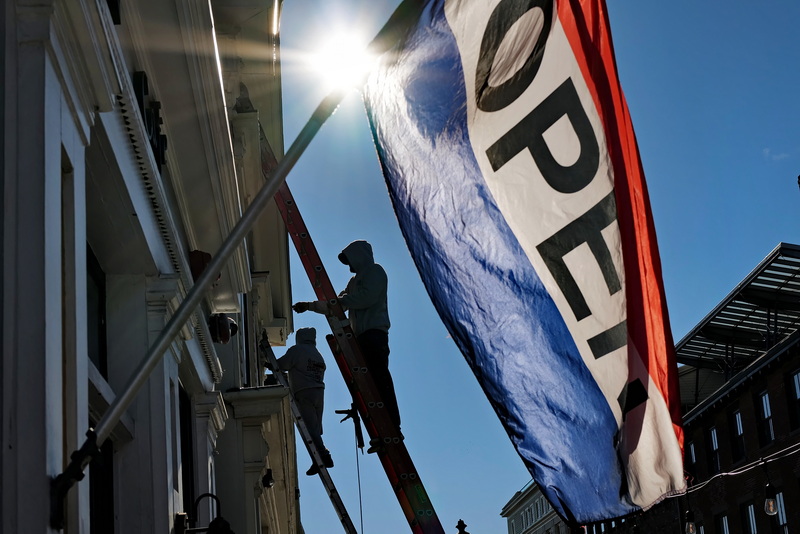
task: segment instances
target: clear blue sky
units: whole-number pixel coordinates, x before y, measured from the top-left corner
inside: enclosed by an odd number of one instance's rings
[[[761,261],[778,242],[800,243],[800,193],[796,179],[800,171],[800,41],[795,34],[800,23],[800,1],[778,0],[760,4],[738,0],[726,2],[638,2],[609,0],[608,6],[620,77],[633,118],[648,184],[664,270],[664,280],[675,341],[679,340]],[[335,258],[340,250],[355,238],[372,242],[377,260],[389,272],[391,370],[395,381],[408,448],[446,532],[454,533],[457,520],[463,518],[472,534],[501,534],[507,531],[499,510],[530,478],[475,379],[431,305],[397,225],[377,161],[360,95],[354,91],[327,123],[287,179],[337,290],[343,288],[350,274]],[[299,56],[309,53],[333,31],[345,29],[371,38],[388,18],[398,0],[286,0],[281,25],[286,145],[290,144],[324,94],[314,73],[300,67]],[[349,395],[331,357],[326,389],[325,439],[337,465],[330,471],[357,527],[360,523],[358,475],[352,423],[341,424],[332,410],[349,408]],[[364,533],[404,533],[410,531],[376,456],[359,454]],[[335,532],[342,528],[317,477],[306,477],[301,471],[301,515],[306,534]],[[294,300],[313,300],[311,287],[292,248]],[[309,314],[295,315],[295,327],[316,326],[321,339],[328,327],[323,318]],[[304,449],[298,452],[298,462],[303,471],[311,464]]]

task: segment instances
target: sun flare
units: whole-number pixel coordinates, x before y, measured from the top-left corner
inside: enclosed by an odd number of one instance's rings
[[[366,50],[366,44],[357,35],[341,33],[328,38],[318,46],[317,51],[311,58],[311,66],[322,78],[322,82],[327,90],[355,88],[359,87],[376,61],[375,57],[368,54]]]

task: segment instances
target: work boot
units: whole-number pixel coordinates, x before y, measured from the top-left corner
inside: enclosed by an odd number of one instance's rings
[[[367,449],[367,453],[370,454],[378,452],[383,450],[383,446],[381,438],[371,438],[369,444],[369,448]]]
[[[326,449],[325,452],[321,454],[322,458],[323,464],[326,468],[330,468],[334,467],[334,463],[331,456],[330,452]]]
[[[306,475],[311,476],[315,475],[319,473],[319,467],[315,464],[314,464],[306,471]]]

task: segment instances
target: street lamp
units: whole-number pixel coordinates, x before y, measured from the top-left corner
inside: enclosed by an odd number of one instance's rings
[[[766,497],[764,504],[764,510],[766,514],[770,516],[774,516],[778,513],[778,509],[775,490],[768,481],[765,487]]]
[[[694,521],[694,514],[690,509],[685,512],[684,521],[685,525],[684,534],[697,534],[696,524]]]
[[[209,534],[235,534],[231,529],[229,522],[224,519],[221,515],[221,505],[218,497],[210,493],[204,493],[195,500],[193,510],[193,515],[191,518],[185,513],[177,513],[175,519],[175,534],[186,534],[194,532],[206,532]],[[217,516],[205,527],[197,527],[189,528],[189,522],[194,523],[197,519],[197,508],[200,500],[207,497],[213,498],[216,503],[216,508]]]

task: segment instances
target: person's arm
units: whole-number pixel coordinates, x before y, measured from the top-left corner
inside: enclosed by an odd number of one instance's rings
[[[290,347],[283,356],[277,359],[278,368],[282,371],[287,371],[291,369],[294,364],[295,358],[294,347]]]
[[[330,311],[327,301],[318,300],[320,301],[313,301],[309,302],[303,301],[295,303],[291,308],[297,313],[303,313],[306,311],[312,311],[316,313],[325,314],[327,315]]]

